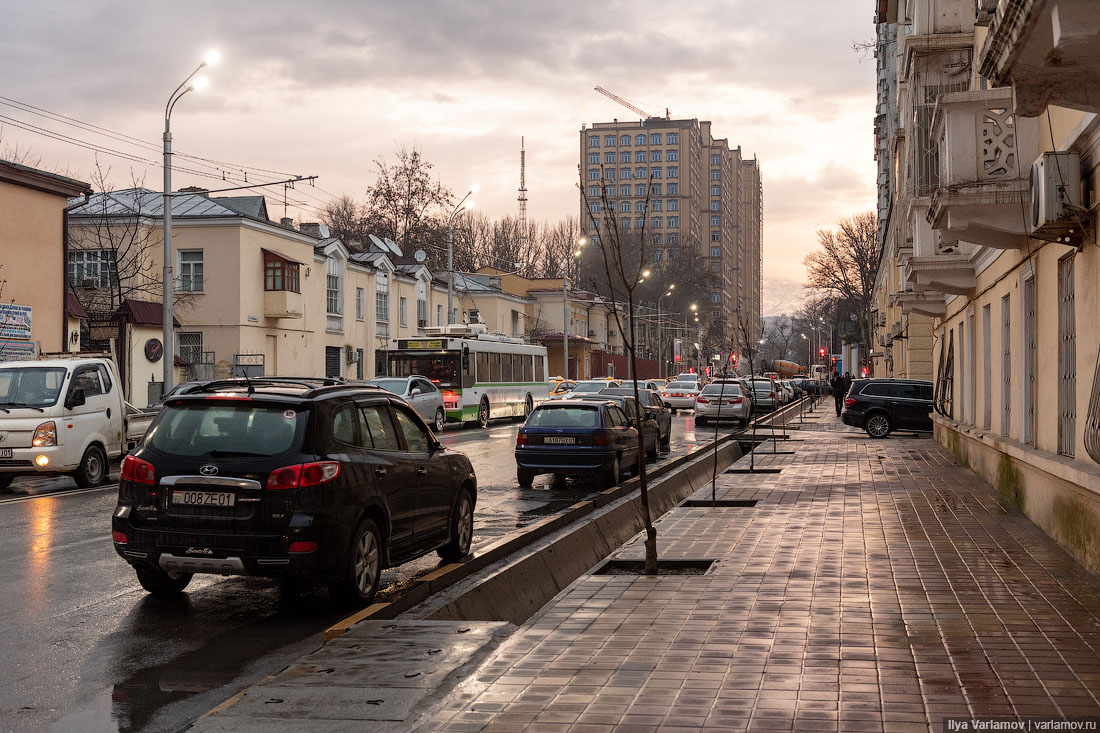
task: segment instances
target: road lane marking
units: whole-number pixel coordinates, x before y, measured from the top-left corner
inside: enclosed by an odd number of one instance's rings
[[[112,484],[94,488],[65,490],[47,493],[16,497],[0,500],[0,505],[24,502],[39,499],[62,497],[118,489],[118,484]]]

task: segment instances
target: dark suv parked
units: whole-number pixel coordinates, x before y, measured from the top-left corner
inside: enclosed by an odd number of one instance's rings
[[[396,565],[435,550],[447,561],[463,557],[470,549],[477,480],[467,456],[445,449],[406,401],[380,388],[321,380],[263,378],[215,381],[167,401],[138,448],[124,459],[112,527],[115,550],[135,568],[141,586],[157,596],[182,592],[194,573],[241,574],[321,580],[342,596],[366,604],[375,595],[381,568]]]
[[[864,429],[872,438],[885,438],[891,431],[920,432],[930,432],[934,428],[930,416],[933,407],[933,384],[927,381],[896,379],[858,379],[853,382],[844,403],[841,419],[845,424]]]

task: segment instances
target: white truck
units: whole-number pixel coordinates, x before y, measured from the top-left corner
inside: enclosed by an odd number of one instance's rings
[[[139,442],[157,413],[138,410],[123,399],[120,377],[113,360],[101,357],[55,358],[32,361],[0,362],[0,490],[5,489],[20,475],[58,476],[71,474],[79,486],[87,488],[105,483],[111,461],[119,458]]]

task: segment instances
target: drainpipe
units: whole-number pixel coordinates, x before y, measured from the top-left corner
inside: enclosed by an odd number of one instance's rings
[[[82,200],[63,209],[63,221],[62,252],[63,256],[62,267],[62,280],[63,284],[61,318],[62,324],[62,352],[70,352],[67,317],[67,297],[69,289],[68,270],[67,266],[69,250],[68,235],[68,216],[71,211],[87,204],[92,193],[89,189],[84,191]]]

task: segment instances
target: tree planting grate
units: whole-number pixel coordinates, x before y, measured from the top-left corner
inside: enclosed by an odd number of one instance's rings
[[[723,473],[730,474],[749,474],[753,473],[764,474],[777,474],[782,472],[782,468],[757,467],[753,468],[743,467],[745,468],[732,468],[728,469]]]
[[[712,559],[658,559],[658,575],[704,575],[716,561]],[[593,571],[593,575],[645,575],[645,561],[629,559],[611,559],[604,562]]]
[[[758,501],[755,499],[719,499],[715,501],[704,499],[690,499],[681,503],[679,506],[685,508],[712,508],[719,507],[748,508],[755,507]]]

